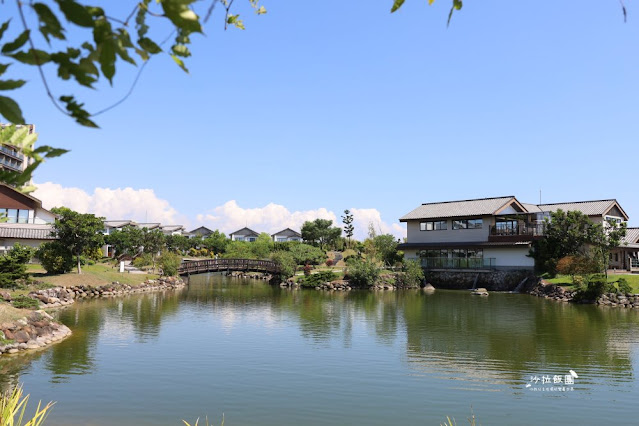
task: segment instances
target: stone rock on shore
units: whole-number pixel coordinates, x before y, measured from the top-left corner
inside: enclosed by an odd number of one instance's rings
[[[97,287],[82,285],[67,287],[57,287],[49,289],[39,290],[29,293],[28,297],[38,300],[42,308],[55,308],[72,304],[77,299],[95,297],[110,297],[133,293],[147,292],[180,288],[185,286],[184,282],[181,278],[175,277],[161,277],[155,280],[148,280],[138,286],[131,286],[117,282]]]
[[[11,354],[24,350],[35,349],[43,347],[60,340],[71,334],[71,330],[64,325],[53,321],[52,317],[44,311],[34,311],[24,318],[11,323],[4,323],[0,324],[0,338],[2,338],[2,344],[0,344],[0,354],[8,353]]]

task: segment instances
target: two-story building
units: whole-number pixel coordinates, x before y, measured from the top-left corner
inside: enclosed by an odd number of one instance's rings
[[[230,234],[229,237],[232,241],[243,241],[254,242],[260,234],[247,227],[245,227]]]
[[[0,217],[2,221],[0,225],[0,254],[4,254],[17,243],[33,247],[39,247],[42,243],[55,239],[51,234],[53,230],[52,225],[55,221],[56,215],[48,210],[44,209],[40,200],[32,196],[23,193],[8,185],[0,184]]]
[[[302,242],[302,237],[300,233],[296,231],[289,228],[286,228],[276,233],[271,235],[274,242],[286,242],[295,241]]]
[[[402,217],[399,221],[407,224],[407,241],[398,248],[404,250],[406,258],[419,259],[426,269],[534,269],[534,259],[528,256],[533,240],[543,237],[543,222],[551,213],[560,209],[566,211],[576,210],[588,215],[593,222],[602,223],[611,220],[625,223],[629,218],[615,199],[549,204],[536,204],[521,203],[513,196],[432,203],[425,203]],[[637,251],[626,245],[613,252],[611,267],[630,265],[632,256],[637,257]],[[616,255],[617,262],[613,263]]]

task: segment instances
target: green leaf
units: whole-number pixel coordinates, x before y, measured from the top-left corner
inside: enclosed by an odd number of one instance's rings
[[[67,20],[79,26],[86,27],[93,27],[93,19],[91,15],[85,6],[79,4],[75,1],[71,0],[56,0],[62,12]]]
[[[177,56],[173,54],[171,56],[173,59],[184,72],[189,73],[188,69],[185,66],[184,62]]]
[[[462,6],[462,0],[453,0],[453,6],[452,6],[448,16],[447,25],[448,26],[449,26],[454,10],[461,10]]]
[[[23,86],[26,82],[25,80],[0,80],[0,90],[11,90],[16,89]]]
[[[191,53],[187,46],[178,44],[173,46],[172,45],[172,50],[175,55],[183,57],[190,57]]]
[[[62,34],[63,29],[58,19],[48,6],[42,3],[36,3],[31,6],[36,11],[40,23],[39,30],[47,41],[50,42],[49,35],[50,35],[61,40],[65,39],[63,32]]]
[[[79,104],[73,96],[60,96],[60,101],[66,104],[66,108],[70,115],[80,124],[87,127],[98,128],[97,124],[88,118],[91,116],[84,108],[84,104]]]
[[[185,30],[189,32],[203,32],[199,21],[199,17],[187,5],[193,1],[184,0],[178,1],[164,1],[161,3],[165,14],[177,28]]]
[[[115,73],[115,64],[116,58],[115,47],[113,42],[104,42],[101,46],[99,61],[101,70],[103,74],[109,81],[112,85],[112,79]]]
[[[0,75],[2,75],[6,72],[7,68],[12,64],[0,64]]]
[[[242,20],[239,19],[240,14],[234,15],[229,14],[227,17],[227,24],[233,25],[238,28],[244,30],[245,30],[245,27]]]
[[[152,54],[156,54],[162,52],[162,51],[161,47],[157,45],[154,41],[149,38],[145,37],[141,37],[138,41],[139,46],[147,52]]]
[[[396,11],[404,4],[405,0],[395,0],[391,9],[391,13],[395,12]]]
[[[59,148],[55,148],[45,145],[43,145],[34,150],[33,151],[34,154],[45,154],[46,159],[47,158],[52,158],[60,156],[70,151],[68,150]]]
[[[0,40],[4,34],[4,32],[8,29],[10,21],[10,19],[9,19],[0,26]]]
[[[29,30],[25,30],[12,42],[7,43],[2,47],[1,52],[6,53],[12,52],[20,48],[28,41],[30,32]]]
[[[260,6],[256,11],[256,14],[260,15],[265,14],[268,12],[264,6]]]
[[[7,120],[12,123],[17,124],[24,124],[25,120],[23,116],[20,108],[18,104],[12,99],[8,97],[0,96],[0,114]]]
[[[30,65],[41,65],[46,63],[51,60],[50,55],[46,52],[41,50],[35,49],[30,49],[26,52],[22,51],[9,54],[5,56],[9,56],[22,63]]]

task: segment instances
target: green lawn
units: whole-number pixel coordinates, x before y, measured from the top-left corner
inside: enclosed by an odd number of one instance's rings
[[[609,274],[608,278],[608,282],[615,282],[621,277],[625,278],[627,282],[631,285],[634,293],[639,293],[639,274]],[[558,275],[554,278],[545,280],[551,283],[556,284],[572,289],[574,288],[571,277],[567,275]]]
[[[29,271],[34,279],[55,286],[61,285],[70,286],[83,284],[94,286],[99,286],[111,283],[115,281],[129,285],[136,286],[148,279],[156,279],[159,275],[151,274],[138,274],[120,273],[118,269],[108,264],[83,265],[81,275],[77,274],[75,269],[71,272],[65,274],[53,275],[49,275],[42,269],[40,265],[29,265]]]

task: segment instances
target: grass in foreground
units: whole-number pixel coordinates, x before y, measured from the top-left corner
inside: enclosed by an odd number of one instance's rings
[[[631,285],[633,293],[639,293],[639,274],[608,274],[608,282],[614,283],[620,278],[624,278]],[[572,290],[577,288],[573,284],[571,276],[567,275],[558,275],[554,278],[545,280],[551,283],[557,284]]]
[[[0,426],[37,426],[43,424],[48,414],[54,403],[50,402],[42,408],[41,403],[40,401],[32,418],[28,420],[24,418],[25,412],[29,397],[29,395],[23,396],[22,386],[20,385],[11,390],[4,393],[0,398]]]
[[[34,268],[30,268],[30,273],[35,280],[41,281],[47,284],[55,286],[63,285],[67,286],[80,285],[84,285],[99,286],[109,284],[115,281],[136,287],[148,279],[157,279],[160,275],[152,274],[140,274],[120,273],[117,267],[112,266],[108,264],[101,263],[93,265],[86,265],[82,267],[82,274],[78,274],[75,270],[66,274],[52,275],[47,275],[45,271]]]

